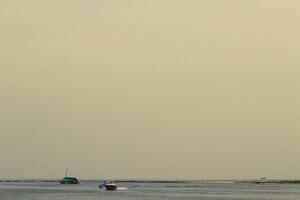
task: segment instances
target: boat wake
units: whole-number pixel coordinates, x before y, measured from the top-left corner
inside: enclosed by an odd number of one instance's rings
[[[122,190],[128,190],[128,188],[124,187],[117,187],[119,188],[115,189],[115,191]],[[99,186],[100,189],[106,191],[110,191],[104,188],[100,188]]]
[[[123,187],[118,187],[117,190],[127,190],[129,188]]]

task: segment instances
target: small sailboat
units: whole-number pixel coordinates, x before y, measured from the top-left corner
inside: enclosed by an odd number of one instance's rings
[[[70,176],[66,175],[68,174],[68,168],[67,168],[65,173],[65,177],[60,181],[60,184],[79,184],[79,182],[77,178],[75,177]]]

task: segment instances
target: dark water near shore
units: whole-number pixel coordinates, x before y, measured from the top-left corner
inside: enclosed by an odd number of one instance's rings
[[[101,199],[106,200],[135,200],[139,199],[156,200],[160,199],[175,200],[194,200],[198,199],[209,200],[296,200],[300,199],[300,184],[279,184],[275,183],[263,184],[255,184],[252,182],[244,182],[240,183],[232,182],[216,182],[194,181],[123,181],[118,183],[122,188],[117,191],[107,191],[101,190],[96,186],[102,182],[90,181],[83,181],[78,185],[61,185],[57,182],[51,181],[12,181],[10,182],[4,181],[0,183],[0,200],[14,200],[18,199],[27,200],[84,200],[97,200]]]

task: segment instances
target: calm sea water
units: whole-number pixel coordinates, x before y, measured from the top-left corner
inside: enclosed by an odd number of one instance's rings
[[[31,182],[0,182],[0,200],[15,200],[19,199],[26,200],[97,200],[106,200],[156,200],[160,199],[173,200],[241,200],[300,200],[300,184],[264,184],[242,183],[211,183],[200,181],[168,182],[146,182],[123,182],[117,183],[124,188],[117,191],[107,191],[101,190],[96,186],[100,183],[93,181],[85,181],[78,185],[60,185],[59,183],[53,182],[29,181]]]

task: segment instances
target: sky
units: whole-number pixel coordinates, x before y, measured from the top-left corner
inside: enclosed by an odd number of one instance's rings
[[[294,179],[300,177],[299,143],[300,139],[300,23],[300,2],[296,0],[226,0],[186,0],[43,0],[0,0],[0,161],[1,165],[0,179],[61,178],[68,166],[70,174],[81,178],[112,179],[253,179],[261,177]]]

